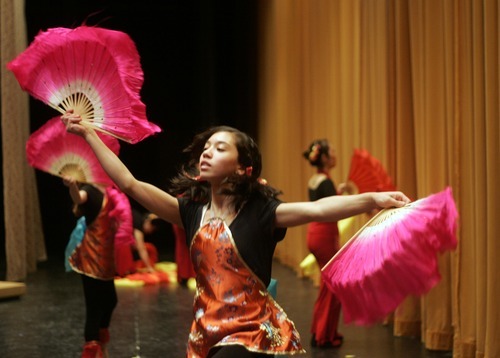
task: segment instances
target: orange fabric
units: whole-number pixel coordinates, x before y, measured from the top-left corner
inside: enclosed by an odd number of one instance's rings
[[[280,353],[294,353],[303,352],[298,332],[283,310],[272,298],[263,282],[248,268],[239,255],[228,227],[219,219],[213,219],[199,230],[193,241],[191,248],[191,256],[197,276],[197,292],[194,303],[195,318],[193,322],[188,344],[188,358],[206,357],[211,347],[229,345],[243,345],[251,352]]]
[[[97,279],[108,280],[113,279],[115,275],[114,244],[114,238],[116,230],[114,221],[109,220],[110,203],[105,196],[103,207],[94,222],[88,226],[82,241],[70,256],[69,261],[72,268],[77,272]]]
[[[133,258],[132,249],[130,245],[119,246],[115,247],[115,255],[116,271],[117,275],[122,276],[132,273],[136,271],[136,265]]]
[[[314,305],[311,327],[311,333],[314,334],[317,345],[324,345],[330,343],[335,346],[338,345],[339,334],[337,330],[340,316],[341,306],[340,302],[336,296],[331,292],[320,275],[320,286],[318,296]],[[337,222],[313,222],[308,225],[307,238],[308,248],[314,256],[320,268],[326,265],[339,249],[339,231]]]
[[[158,262],[158,252],[156,248],[153,243],[144,242],[144,245],[146,249],[149,259],[150,264],[153,266]],[[146,267],[145,263],[141,260],[135,260],[135,271],[139,270],[140,269],[146,268]]]
[[[195,277],[195,273],[193,268],[189,254],[189,248],[187,247],[185,230],[177,225],[173,224],[173,230],[175,237],[175,259],[177,266],[177,271],[178,281],[187,280],[187,279]]]
[[[115,248],[115,253],[116,271],[117,275],[121,276],[125,276],[129,274],[137,272],[138,270],[146,268],[146,266],[142,260],[135,260],[134,258],[133,251],[136,249],[131,245],[123,245]],[[150,263],[152,266],[158,262],[158,252],[156,248],[153,244],[145,242],[144,245],[147,251]]]
[[[131,274],[127,275],[126,278],[133,281],[140,281],[144,282],[144,284],[148,285],[152,285],[162,283],[169,283],[170,281],[168,274],[164,272],[160,271],[156,271],[151,273],[149,272],[138,272]]]
[[[309,250],[315,257],[320,268],[327,264],[340,248],[339,239],[339,231],[337,222],[311,222],[307,228],[307,245]]]

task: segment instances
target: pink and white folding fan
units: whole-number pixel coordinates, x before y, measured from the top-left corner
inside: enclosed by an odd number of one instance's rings
[[[458,215],[451,191],[449,187],[442,191],[411,203],[401,208],[383,209],[350,239],[322,269],[322,276],[329,289],[336,294],[341,302],[345,322],[367,325],[377,322],[393,311],[409,295],[421,295],[426,293],[440,281],[437,254],[457,247],[456,228]]]
[[[351,159],[350,170],[348,176],[348,181],[352,182],[356,187],[358,193],[384,191],[392,191],[396,190],[391,178],[386,171],[379,160],[371,155],[366,149],[355,149]]]
[[[140,98],[140,92],[143,82],[143,74],[138,53],[134,43],[128,35],[122,32],[95,27],[80,26],[74,29],[62,28],[52,28],[38,34],[28,48],[6,66],[13,72],[22,88],[30,94],[63,114],[70,109],[81,116],[84,124],[128,142],[135,143],[153,134],[161,131],[159,127],[147,120],[145,106]]]
[[[26,151],[28,162],[31,166],[47,173],[62,177],[69,176],[82,183],[109,185],[113,185],[114,183],[105,172],[88,143],[81,137],[68,133],[64,125],[59,117],[54,117],[36,131],[30,135],[26,144]],[[103,141],[114,153],[118,155],[120,146],[116,138],[103,134],[97,133]]]

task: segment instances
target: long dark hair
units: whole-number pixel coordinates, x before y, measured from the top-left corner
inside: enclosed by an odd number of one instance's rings
[[[200,157],[203,152],[207,140],[214,134],[218,132],[229,132],[234,136],[236,146],[238,153],[238,161],[241,166],[248,169],[245,174],[241,175],[235,173],[226,178],[220,193],[223,194],[233,196],[233,203],[236,211],[238,211],[246,200],[254,193],[260,193],[267,197],[275,198],[283,192],[268,185],[260,177],[262,169],[262,159],[261,154],[255,142],[251,137],[235,128],[227,126],[212,127],[201,133],[195,136],[192,142],[183,152],[189,156],[188,162],[182,168],[178,175],[171,180],[170,191],[173,195],[182,196],[197,201],[205,203],[211,199],[210,186],[208,182],[198,180],[199,172],[198,166]]]

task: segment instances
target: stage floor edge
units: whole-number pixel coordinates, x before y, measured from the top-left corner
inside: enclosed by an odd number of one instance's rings
[[[26,286],[24,283],[16,282],[0,281],[0,299],[20,296],[26,293]]]

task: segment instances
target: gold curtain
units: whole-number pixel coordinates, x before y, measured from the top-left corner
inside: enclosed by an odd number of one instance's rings
[[[500,175],[499,92],[499,1],[449,0],[334,0],[296,1],[262,0],[260,4],[260,118],[259,139],[264,159],[264,175],[271,184],[282,189],[286,201],[307,200],[306,183],[313,171],[300,154],[313,139],[326,137],[334,144],[340,162],[332,175],[337,183],[345,181],[353,148],[366,148],[385,165],[399,189],[416,199],[451,186],[459,209],[459,245],[456,252],[440,255],[441,283],[422,298],[410,297],[394,312],[394,335],[420,335],[426,348],[434,350],[453,350],[454,357],[500,357],[500,344],[495,338],[500,330],[500,284],[496,278],[500,265],[493,257],[499,252],[499,225],[500,196],[494,185]],[[300,272],[299,263],[308,253],[305,243],[305,227],[290,229],[286,239],[277,249],[276,258]],[[353,226],[354,231],[362,225],[366,218],[358,217]]]
[[[6,68],[6,64],[26,48],[27,41],[24,11],[24,1],[12,0],[0,0],[0,36],[1,116],[2,136],[4,213],[7,269],[7,280],[14,281],[23,281],[26,277],[27,273],[35,271],[37,262],[46,259],[46,255],[35,175],[34,170],[27,165],[25,151],[25,143],[29,136],[30,127],[29,122],[28,95],[22,92],[14,76]]]

